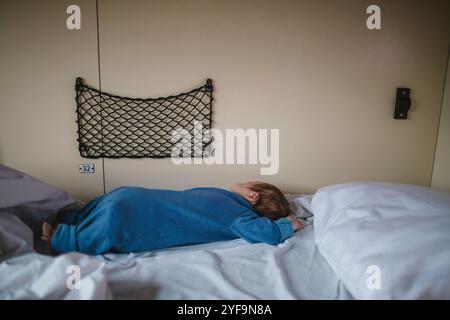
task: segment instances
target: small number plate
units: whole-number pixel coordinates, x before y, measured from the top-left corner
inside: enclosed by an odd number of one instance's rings
[[[81,164],[80,163],[79,168],[80,173],[93,173],[95,172],[95,168],[94,164]]]

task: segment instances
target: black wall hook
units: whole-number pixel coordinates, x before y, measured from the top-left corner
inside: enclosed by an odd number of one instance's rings
[[[408,113],[410,109],[411,105],[410,93],[410,89],[408,88],[397,88],[396,97],[396,102],[395,106],[394,119],[407,119]]]

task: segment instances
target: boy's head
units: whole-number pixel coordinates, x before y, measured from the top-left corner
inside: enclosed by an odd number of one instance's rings
[[[254,181],[243,183],[237,183],[230,186],[230,191],[240,195],[246,199],[250,203],[260,216],[263,216],[275,220],[289,216],[291,213],[288,201],[280,190],[276,187],[267,183]]]

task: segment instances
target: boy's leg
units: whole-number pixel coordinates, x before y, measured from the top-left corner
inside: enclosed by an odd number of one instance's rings
[[[128,216],[126,208],[120,205],[120,201],[116,201],[109,199],[99,203],[99,200],[89,204],[83,210],[77,217],[77,225],[62,224],[58,225],[51,242],[52,249],[59,253],[75,251],[93,255],[101,254],[109,251],[113,248],[121,245],[123,242],[121,235],[124,227],[127,223]]]
[[[103,197],[103,195],[92,200],[84,206],[81,211],[71,211],[64,214],[60,219],[55,230],[48,224],[44,222],[43,229],[43,240],[51,243],[51,246],[53,250],[60,253],[76,251],[80,251],[77,245],[78,226],[91,224],[95,217],[95,210],[98,204]]]
[[[64,253],[69,252],[78,251],[76,240],[76,231],[77,225],[59,224],[51,239],[51,245],[52,249],[58,253]]]

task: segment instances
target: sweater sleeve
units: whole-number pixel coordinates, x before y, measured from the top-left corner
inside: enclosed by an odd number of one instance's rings
[[[248,241],[248,242],[255,243],[261,242],[275,245],[284,242],[285,240],[293,235],[293,230],[291,222],[287,218],[283,218],[273,221],[266,217],[250,216],[242,216],[236,218],[232,225],[232,232]]]

